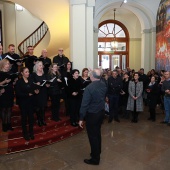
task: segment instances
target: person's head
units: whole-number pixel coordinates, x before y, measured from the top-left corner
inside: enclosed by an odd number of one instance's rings
[[[21,76],[24,78],[28,78],[29,76],[29,69],[26,67],[21,67],[20,72]]]
[[[82,77],[88,77],[89,70],[87,69],[89,68],[84,68],[82,71]]]
[[[80,73],[78,69],[73,69],[71,73],[74,79],[78,79],[79,75],[79,73]]]
[[[133,77],[134,81],[138,81],[139,77],[139,73],[137,72],[135,72]]]
[[[8,51],[10,54],[14,54],[15,52],[15,45],[14,44],[10,44],[8,47]]]
[[[108,69],[107,74],[109,77],[112,75],[112,71],[110,70],[109,71]]]
[[[55,73],[56,75],[56,73],[59,74],[57,63],[55,63],[51,64],[51,66],[49,68],[49,74]]]
[[[105,73],[101,76],[106,80],[108,80],[109,77],[108,74]]]
[[[1,56],[3,52],[3,48],[1,44],[0,45],[0,54]]]
[[[128,67],[126,68],[129,73],[131,71],[130,67]]]
[[[72,69],[72,65],[71,62],[67,62],[66,66],[66,70],[71,70]]]
[[[164,75],[165,70],[161,70],[160,73],[162,75]]]
[[[117,78],[118,74],[117,70],[113,70],[112,73],[113,78]]]
[[[30,46],[27,47],[27,51],[29,55],[33,55],[34,49],[34,47],[30,45]]]
[[[46,58],[48,54],[46,49],[43,49],[41,55],[45,58]]]
[[[165,71],[164,74],[164,76],[166,80],[170,78],[170,72],[169,71]]]
[[[151,83],[154,83],[156,81],[156,77],[154,76],[152,76],[151,79]]]
[[[11,68],[11,66],[9,60],[5,59],[4,59],[0,61],[0,71],[8,72]]]
[[[62,56],[64,51],[63,48],[59,48],[58,50],[58,54],[61,56]]]
[[[129,73],[127,72],[125,72],[123,76],[124,79],[128,79],[129,77]]]
[[[119,68],[117,69],[116,69],[118,74],[121,74],[122,72],[123,71]]]
[[[43,65],[42,61],[37,61],[35,65],[34,66],[33,70],[35,73],[39,72],[44,73],[43,70]]]
[[[139,72],[141,73],[139,74],[144,74],[144,68],[140,68]]]
[[[93,81],[100,80],[102,75],[102,70],[98,68],[97,69],[93,69],[90,74],[90,78],[92,82]]]
[[[155,70],[153,68],[151,71],[151,75],[155,75]]]

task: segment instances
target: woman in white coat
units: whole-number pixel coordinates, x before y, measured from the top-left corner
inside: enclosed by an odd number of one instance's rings
[[[133,111],[132,112],[132,121],[133,123],[137,123],[138,121],[138,112],[144,111],[143,110],[143,100],[142,96],[143,88],[143,82],[140,82],[139,79],[139,74],[140,73],[136,72],[133,77],[133,78],[129,83],[129,89],[128,87],[129,94],[127,106],[127,110]]]

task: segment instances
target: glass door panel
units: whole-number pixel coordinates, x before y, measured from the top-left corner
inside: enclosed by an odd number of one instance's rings
[[[120,67],[120,56],[118,55],[112,55],[111,68],[113,70],[114,70],[116,66]]]
[[[109,55],[102,55],[101,60],[101,67],[102,69],[106,69],[110,67],[110,62]]]
[[[126,55],[122,55],[122,70],[126,69]]]

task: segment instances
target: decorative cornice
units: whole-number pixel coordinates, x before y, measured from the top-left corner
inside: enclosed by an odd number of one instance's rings
[[[70,5],[78,5],[85,4],[89,7],[91,7],[95,6],[95,0],[70,0]]]
[[[70,5],[75,5],[86,4],[86,0],[70,0]]]

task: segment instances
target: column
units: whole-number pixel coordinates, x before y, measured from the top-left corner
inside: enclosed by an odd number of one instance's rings
[[[94,40],[93,21],[93,9],[94,11],[93,7],[95,6],[95,0],[87,0],[86,15],[86,67],[93,69],[95,64],[96,62],[97,64],[97,60],[94,60],[94,42],[93,44]]]
[[[73,61],[73,68],[77,68],[81,71],[84,67],[91,67],[93,68],[93,22],[93,7],[95,4],[95,0],[70,0],[70,53],[71,61]]]
[[[143,29],[142,36],[141,53],[141,67],[144,68],[146,74],[150,69],[151,57],[151,52],[150,54],[151,49],[150,40],[150,29],[145,29],[144,31]]]
[[[156,50],[156,29],[154,26],[151,30],[151,66],[150,64],[151,69],[155,69],[155,64]]]

